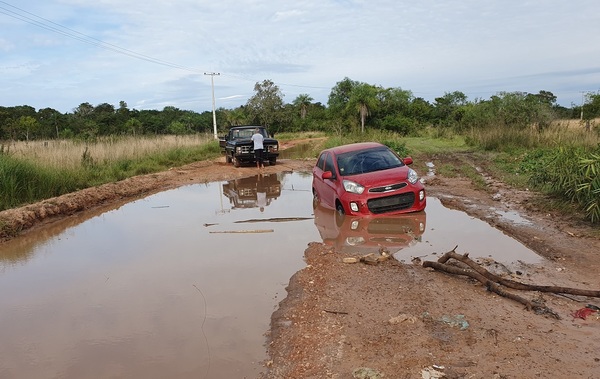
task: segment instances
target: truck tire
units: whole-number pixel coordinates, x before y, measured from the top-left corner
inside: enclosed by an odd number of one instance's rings
[[[269,161],[270,166],[272,166],[276,165],[276,158],[271,158]]]
[[[226,154],[226,163],[231,163],[232,161],[232,159],[230,155],[228,154]]]
[[[238,158],[234,156],[233,155],[232,159],[234,167],[238,168],[239,166],[240,168],[240,162]]]

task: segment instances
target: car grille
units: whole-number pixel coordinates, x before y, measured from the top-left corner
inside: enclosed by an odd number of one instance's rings
[[[406,184],[408,183],[396,183],[398,184],[394,184],[381,187],[377,187],[369,189],[370,194],[371,193],[379,193],[393,191],[400,189],[408,185]]]
[[[247,154],[254,153],[254,150],[252,146],[241,146],[240,149],[241,150],[240,152],[244,154]],[[265,145],[263,151],[264,152],[276,152],[277,150],[277,145]]]
[[[410,192],[392,196],[371,199],[366,202],[370,212],[376,214],[386,213],[405,209],[409,208],[414,204],[415,196],[413,192]]]

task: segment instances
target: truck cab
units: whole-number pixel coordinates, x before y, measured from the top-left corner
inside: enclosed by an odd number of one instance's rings
[[[264,148],[263,153],[263,160],[271,165],[275,165],[279,154],[279,145],[277,140],[271,137],[266,128],[262,126],[236,126],[229,129],[228,134],[219,138],[220,142],[221,151],[225,154],[227,163],[233,163],[235,167],[239,167],[243,164],[256,164],[253,145],[251,138],[257,128],[264,138],[263,144]]]

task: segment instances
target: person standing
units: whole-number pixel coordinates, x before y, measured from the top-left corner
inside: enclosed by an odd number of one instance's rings
[[[253,142],[254,146],[255,161],[256,159],[257,168],[264,168],[263,157],[263,153],[264,145],[263,147],[264,136],[260,133],[260,129],[256,128],[253,135],[252,135],[251,139]]]

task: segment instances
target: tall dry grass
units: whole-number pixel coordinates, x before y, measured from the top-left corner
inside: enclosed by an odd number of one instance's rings
[[[209,135],[195,135],[190,136],[122,137],[108,137],[92,141],[62,140],[58,141],[0,142],[0,211],[88,187],[124,179],[132,176],[151,173],[200,160],[211,159],[220,154],[219,144]]]
[[[567,146],[575,146],[587,148],[596,148],[600,143],[600,134],[594,128],[587,130],[582,127],[574,127],[574,122],[569,123],[556,123],[541,131],[534,128],[523,129],[519,128],[496,127],[472,131],[467,138],[469,143],[477,145],[486,150],[507,151],[523,148],[531,149],[538,148],[551,148]]]
[[[552,122],[552,126],[555,127],[567,129],[571,129],[575,130],[580,129],[584,130],[587,127],[594,128],[600,125],[600,118],[596,118],[591,120],[571,119],[565,119],[557,120]]]
[[[136,160],[141,159],[155,153],[167,151],[176,148],[197,146],[213,140],[213,136],[209,134],[199,134],[195,135],[175,136],[174,135],[131,137],[106,137],[91,141],[65,140],[31,141],[0,141],[0,153],[7,154],[14,158],[26,160],[40,166],[51,168],[76,169],[84,163],[94,162],[101,164],[108,164],[129,159]]]

